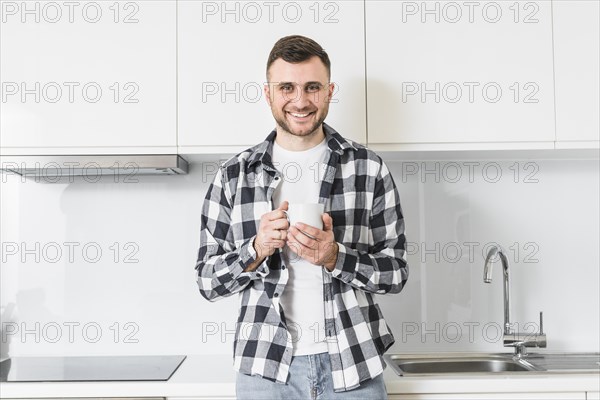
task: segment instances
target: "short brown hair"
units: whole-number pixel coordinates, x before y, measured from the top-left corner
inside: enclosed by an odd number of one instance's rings
[[[311,39],[300,35],[292,35],[281,38],[277,41],[271,51],[268,58],[266,71],[268,76],[269,69],[273,62],[280,58],[289,63],[298,63],[306,61],[315,56],[319,58],[327,68],[328,75],[329,79],[331,75],[331,63],[328,55],[322,47],[318,43]]]

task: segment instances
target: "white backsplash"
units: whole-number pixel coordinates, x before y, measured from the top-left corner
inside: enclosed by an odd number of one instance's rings
[[[164,177],[140,176],[137,183],[115,183],[111,176],[94,183],[78,178],[74,183],[38,183],[12,175],[1,175],[1,229],[2,255],[0,304],[2,308],[2,356],[69,354],[225,354],[231,357],[237,309],[237,296],[210,303],[198,294],[194,270],[199,242],[200,212],[204,196],[213,175],[214,163],[193,164],[189,175]],[[483,284],[484,251],[492,243],[500,243],[508,252],[512,282],[512,320],[529,333],[537,328],[539,311],[544,311],[544,329],[548,338],[548,351],[600,351],[599,200],[599,160],[529,160],[426,162],[387,161],[399,188],[406,222],[410,271],[408,284],[401,294],[377,297],[396,339],[393,352],[486,350],[503,351],[500,332],[503,318],[502,275],[499,263],[494,266],[493,284]]]

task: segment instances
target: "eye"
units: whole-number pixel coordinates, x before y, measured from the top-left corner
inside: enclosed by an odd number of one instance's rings
[[[293,85],[289,84],[284,84],[280,86],[280,89],[284,92],[289,92],[293,91],[294,88]]]
[[[318,92],[321,88],[321,86],[322,85],[314,83],[316,84],[311,84],[307,85],[306,90],[309,92]]]

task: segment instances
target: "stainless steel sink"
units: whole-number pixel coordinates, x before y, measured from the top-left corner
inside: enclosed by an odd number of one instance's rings
[[[532,354],[526,358],[518,357],[508,353],[493,354],[485,353],[443,353],[441,354],[398,354],[385,356],[386,363],[400,376],[411,375],[449,374],[515,373],[520,374],[530,372],[544,373],[553,372],[593,372],[600,373],[600,355],[596,353],[558,354]]]
[[[397,361],[395,365],[404,373],[419,373],[423,374],[436,373],[467,373],[490,372],[525,371],[532,370],[517,362],[504,360],[468,359],[470,360],[446,360],[424,361]]]
[[[406,355],[394,355],[386,356],[386,361],[398,375],[417,374],[437,374],[460,373],[481,373],[504,372],[533,371],[535,367],[525,361],[512,359],[512,355],[474,354],[447,354],[445,355],[420,355],[416,356]]]
[[[586,372],[595,371],[600,373],[600,353],[532,353],[527,356],[527,361],[546,371],[555,372]]]

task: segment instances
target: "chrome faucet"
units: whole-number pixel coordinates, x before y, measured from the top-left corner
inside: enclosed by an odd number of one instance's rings
[[[502,248],[498,246],[493,246],[489,251],[486,257],[484,268],[484,275],[483,279],[485,283],[492,283],[492,267],[496,257],[499,257],[503,267],[503,279],[504,317],[504,324],[503,341],[504,347],[515,347],[515,356],[521,357],[527,354],[526,347],[534,347],[545,348],[547,344],[546,336],[543,332],[543,313],[540,311],[540,324],[538,333],[533,333],[514,332],[510,318],[510,287],[509,264]]]

